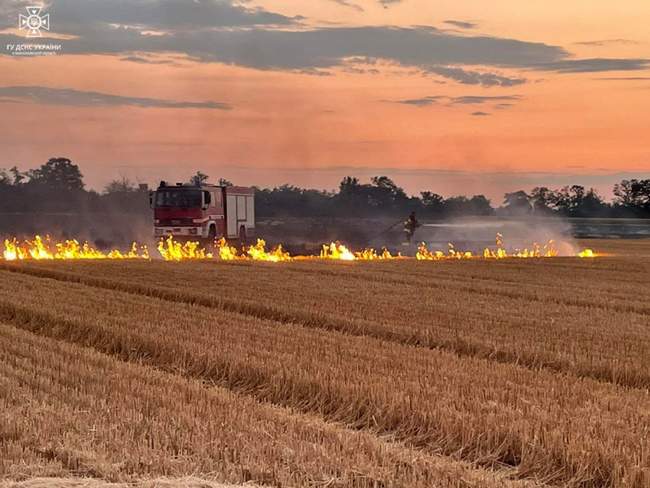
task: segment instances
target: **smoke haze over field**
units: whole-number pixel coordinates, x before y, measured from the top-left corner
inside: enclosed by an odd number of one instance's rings
[[[525,219],[453,219],[440,223],[424,224],[418,236],[418,240],[422,240],[434,248],[446,250],[448,243],[453,243],[458,250],[468,250],[475,253],[480,252],[486,247],[495,247],[497,234],[501,235],[503,247],[510,252],[517,249],[531,249],[534,244],[541,246],[550,245],[550,240],[561,256],[574,256],[579,249],[572,235],[572,228],[568,221],[558,217],[544,218],[537,218],[532,217]]]

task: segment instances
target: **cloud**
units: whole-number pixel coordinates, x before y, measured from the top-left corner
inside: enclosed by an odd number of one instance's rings
[[[578,45],[591,46],[600,47],[612,44],[622,44],[627,45],[638,44],[638,42],[636,41],[626,39],[622,39],[611,39],[588,41],[576,42],[573,44]]]
[[[391,6],[402,2],[404,0],[378,0],[381,5],[385,8],[387,8]]]
[[[240,5],[235,5],[227,0],[194,0],[190,2],[185,0],[53,0],[48,10],[59,25],[64,25],[72,28],[79,27],[83,29],[98,24],[108,24],[144,27],[151,29],[181,29],[194,30],[204,28],[267,25],[293,25],[299,18],[289,17],[259,8],[250,8]]]
[[[506,102],[511,102],[521,100],[522,96],[516,95],[488,96],[473,96],[473,95],[453,97],[442,95],[436,95],[432,96],[427,96],[419,98],[394,101],[393,103],[396,103],[410,105],[421,107],[432,105],[442,101],[446,101],[448,106],[469,105],[482,104],[494,102],[500,102],[501,105],[506,105],[511,106],[514,104]]]
[[[553,63],[561,60],[568,54],[561,48],[540,43],[485,36],[458,36],[429,27],[404,28],[380,26],[352,27],[336,27],[305,30],[288,30],[253,28],[247,29],[216,29],[182,30],[147,36],[146,30],[105,24],[91,26],[75,25],[81,37],[64,41],[63,52],[71,54],[126,54],[134,52],[181,53],[202,62],[219,62],[260,69],[275,69],[286,70],[335,67],[344,63],[347,58],[358,57],[389,60],[404,66],[416,67],[424,70],[430,68],[443,73],[446,66],[461,65],[486,65],[506,67],[525,67]],[[0,37],[1,42],[17,42],[22,37],[5,34]],[[461,73],[447,72],[447,76],[461,77]]]
[[[543,63],[532,67],[537,70],[550,71],[561,73],[582,73],[593,72],[616,71],[631,71],[648,69],[650,66],[650,59],[636,58],[624,59],[592,58],[588,59],[562,60],[548,63]]]
[[[477,111],[473,112],[469,115],[476,116],[490,116],[491,114],[486,112],[480,111]]]
[[[476,28],[478,24],[477,24],[473,22],[457,20],[449,19],[451,20],[447,20],[443,21],[443,23],[457,27],[463,29],[471,29]]]
[[[421,98],[413,99],[409,99],[396,101],[393,103],[397,103],[421,107],[431,105],[437,102],[442,99],[446,99],[449,97],[443,96],[427,96]]]
[[[650,81],[650,77],[601,77],[597,78],[593,78],[596,80],[617,81]]]
[[[464,96],[454,97],[450,98],[452,104],[458,105],[477,104],[481,104],[498,101],[498,102],[505,101],[516,101],[521,99],[522,97],[518,95],[504,95],[502,96]]]
[[[364,12],[364,8],[359,5],[350,1],[351,0],[329,0],[331,1],[345,7],[351,8],[358,11],[359,12]]]
[[[565,73],[645,69],[649,62],[645,59],[569,59],[569,53],[559,46],[484,35],[461,35],[427,26],[406,27],[372,26],[307,28],[299,22],[302,17],[289,17],[262,9],[234,4],[229,0],[92,0],[51,0],[50,11],[56,32],[77,37],[61,41],[63,54],[105,54],[126,57],[139,53],[160,54],[180,54],[196,62],[229,64],[261,70],[278,70],[308,72],[345,66],[349,58],[378,59],[447,78],[462,84],[486,86],[514,86],[526,82],[524,78],[501,75],[494,69],[529,69]],[[24,37],[6,33],[0,35],[0,44],[24,42]],[[384,0],[387,5],[396,2]],[[350,3],[356,0],[341,0]]]
[[[478,72],[457,67],[439,66],[426,67],[426,71],[448,78],[452,79],[462,84],[489,86],[495,86],[508,87],[526,83],[526,78],[516,78],[504,76],[497,73],[487,72]]]
[[[121,96],[97,92],[55,88],[40,86],[9,86],[0,88],[0,103],[32,103],[54,105],[79,106],[134,106],[146,108],[195,108],[227,110],[231,108],[228,104],[213,101],[199,102],[180,101],[150,98]]]
[[[177,66],[179,63],[173,60],[167,59],[159,59],[143,56],[133,55],[128,56],[119,59],[122,61],[125,61],[143,64],[169,65],[173,65]]]

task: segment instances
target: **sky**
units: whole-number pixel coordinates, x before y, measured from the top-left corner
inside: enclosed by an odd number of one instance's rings
[[[334,190],[343,176],[352,175],[366,181],[375,175],[388,175],[413,195],[426,189],[446,196],[483,193],[499,204],[505,191],[572,184],[592,186],[609,198],[613,183],[623,178],[650,178],[650,3],[646,0],[585,0],[530,2],[508,0],[53,0],[40,4],[32,0],[0,0],[0,167],[34,168],[54,156],[68,157],[81,167],[88,186],[99,190],[112,179],[125,177],[137,182],[182,181],[199,169],[216,180],[221,176],[243,185],[273,186],[285,183]],[[40,37],[33,37],[24,24],[31,6],[39,6]],[[15,46],[31,45],[35,55],[20,55]],[[38,44],[59,45],[55,52],[39,52]]]

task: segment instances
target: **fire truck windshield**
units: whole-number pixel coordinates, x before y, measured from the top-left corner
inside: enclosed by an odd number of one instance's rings
[[[197,190],[175,189],[156,190],[155,204],[156,208],[165,207],[169,207],[192,208],[201,207],[202,203],[201,195],[201,191]]]

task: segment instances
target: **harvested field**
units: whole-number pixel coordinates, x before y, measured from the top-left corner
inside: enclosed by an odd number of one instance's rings
[[[2,262],[0,269],[0,474],[8,482],[37,477],[89,477],[116,483],[195,476],[216,483],[252,483],[275,486],[501,486],[650,487],[650,241],[591,241],[588,246],[613,255],[591,260],[564,258],[490,261],[295,262],[287,263],[217,262]]]

